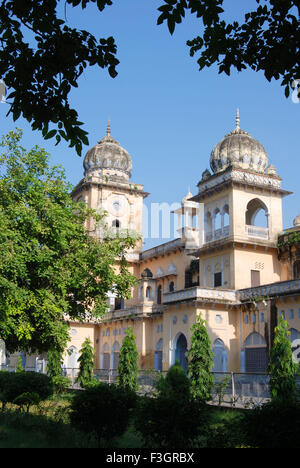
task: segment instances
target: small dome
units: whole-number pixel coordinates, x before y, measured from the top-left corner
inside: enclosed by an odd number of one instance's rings
[[[223,140],[216,145],[211,154],[210,159],[210,165],[214,173],[220,172],[231,166],[238,168],[251,170],[260,173],[264,173],[268,164],[268,156],[263,146],[248,133],[240,128],[239,110],[236,119],[236,128],[231,133],[227,134]]]
[[[299,227],[300,225],[300,215],[298,215],[294,220],[293,222],[294,226],[295,227]]]
[[[107,129],[107,134],[92,148],[86,153],[83,164],[85,170],[84,174],[87,175],[100,170],[104,176],[105,175],[111,178],[124,179],[129,180],[131,176],[132,162],[130,155],[110,134],[110,122]]]

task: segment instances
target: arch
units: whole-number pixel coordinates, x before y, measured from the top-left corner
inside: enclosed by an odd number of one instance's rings
[[[73,369],[77,369],[79,367],[78,360],[78,351],[76,347],[75,346],[71,346],[68,350],[67,355],[67,368]]]
[[[205,232],[208,234],[212,233],[212,216],[210,212],[208,210],[205,215]]]
[[[162,371],[162,365],[163,347],[163,340],[161,337],[157,343],[155,348],[154,361],[154,369],[157,371]]]
[[[265,340],[263,336],[256,332],[252,332],[244,341],[244,346],[241,352],[241,367],[242,372],[250,372],[265,373],[267,368],[268,360],[268,354],[267,345]]]
[[[152,290],[151,286],[147,286],[146,291],[146,299],[151,300],[152,300]]]
[[[214,217],[213,215],[214,221],[214,230],[216,231],[222,228],[222,216],[220,211],[219,208],[216,208],[214,211]]]
[[[105,343],[102,348],[102,350],[100,358],[100,368],[105,370],[109,370],[110,366],[110,358],[109,347],[107,343]]]
[[[162,302],[162,285],[158,285],[157,292],[157,304],[161,304]]]
[[[230,205],[226,204],[223,207],[222,211],[223,221],[223,227],[226,227],[230,225],[230,221],[229,206]]]
[[[168,290],[169,288],[169,292],[174,292],[175,290],[175,286],[174,281],[172,281],[169,283]]]
[[[112,369],[117,369],[118,367],[119,361],[119,357],[120,347],[119,342],[115,341],[115,342],[112,348]]]
[[[213,372],[227,372],[227,352],[223,341],[219,338],[214,341],[214,342],[212,350],[214,357],[214,363]]]
[[[160,267],[158,267],[156,271],[154,276],[155,278],[159,278],[163,276],[164,276],[164,270]]]
[[[141,277],[144,278],[152,278],[153,276],[153,274],[149,268],[147,268],[142,272]]]
[[[121,228],[121,224],[119,220],[118,219],[114,219],[116,220],[113,220],[112,225],[112,227],[117,229]]]
[[[245,216],[245,219],[246,225],[264,227],[268,228],[268,215],[269,215],[267,206],[265,204],[261,199],[255,198],[250,201],[247,205]]]
[[[188,349],[187,348],[187,340],[184,334],[180,332],[181,333],[178,333],[174,339],[173,344],[173,348],[174,352],[172,362],[173,365],[177,360],[179,362],[185,371],[187,371],[187,367],[188,363],[186,354],[187,354]]]

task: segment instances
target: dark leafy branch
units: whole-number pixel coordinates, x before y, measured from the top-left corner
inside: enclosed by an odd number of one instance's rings
[[[160,13],[157,24],[167,23],[170,33],[174,32],[176,25],[181,23],[185,16],[186,10],[195,15],[202,20],[201,34],[192,40],[187,41],[191,57],[200,52],[199,64],[200,70],[217,63],[220,73],[224,72],[229,76],[232,67],[240,71],[249,67],[255,71],[262,71],[269,82],[273,79],[280,80],[285,89],[285,96],[289,96],[290,90],[295,88],[300,78],[300,26],[299,22],[300,8],[299,0],[256,0],[258,5],[256,10],[247,13],[242,24],[236,21],[228,23],[222,19],[224,0],[164,0],[164,4],[158,9]]]
[[[0,76],[11,91],[7,99],[10,104],[8,114],[12,114],[14,120],[18,119],[21,115],[30,122],[33,130],[40,130],[46,140],[55,137],[57,145],[64,138],[81,155],[83,144],[88,145],[87,132],[81,128],[83,123],[79,121],[77,111],[70,106],[68,97],[72,87],[77,87],[78,80],[87,66],[96,66],[107,68],[111,77],[115,77],[117,73],[116,68],[119,62],[116,57],[117,48],[113,37],[97,39],[87,31],[74,29],[67,26],[66,21],[57,17],[57,7],[60,0],[36,0],[26,1],[16,0],[8,1],[4,0],[0,7]],[[112,0],[66,0],[66,4],[85,8],[89,2],[96,3],[100,11],[112,4]],[[28,44],[23,32],[25,28],[32,33],[32,44]]]

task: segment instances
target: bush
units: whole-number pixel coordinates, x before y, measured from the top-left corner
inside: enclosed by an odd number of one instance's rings
[[[37,395],[40,401],[46,400],[48,398],[53,394],[53,386],[50,378],[46,375],[33,372],[25,372],[12,373],[3,371],[5,372],[0,372],[0,394],[1,400],[4,405],[8,402],[12,403],[19,397],[24,394],[33,394]]]
[[[300,434],[300,405],[294,400],[288,401],[276,400],[260,407],[247,411],[245,418],[245,428],[247,443],[253,447],[264,448],[296,448],[299,446]]]
[[[97,437],[99,447],[104,440],[106,443],[110,442],[113,438],[122,434],[126,429],[128,425],[131,410],[135,405],[136,397],[135,393],[116,387],[118,386],[101,383],[76,394],[72,402],[71,423],[78,429],[86,433],[93,434]]]
[[[135,413],[135,426],[142,436],[145,447],[176,448],[181,448],[192,447],[195,439],[198,437],[200,427],[206,422],[207,412],[204,405],[198,400],[193,399],[190,390],[190,384],[188,379],[179,363],[175,363],[169,370],[165,378],[161,377],[157,385],[158,392],[156,397],[141,397]]]

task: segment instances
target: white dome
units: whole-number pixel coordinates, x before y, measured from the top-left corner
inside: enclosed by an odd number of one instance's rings
[[[237,114],[237,124],[235,129],[230,133],[225,136],[223,140],[216,145],[213,150],[210,157],[210,166],[214,173],[220,172],[231,166],[254,171],[260,173],[264,173],[268,164],[268,156],[263,146],[248,133],[240,128],[239,112]]]
[[[132,161],[129,153],[110,135],[110,124],[108,124],[107,134],[92,148],[86,153],[83,164],[86,175],[98,170],[103,172],[103,175],[107,175],[111,178],[126,179],[127,181],[131,177]]]

